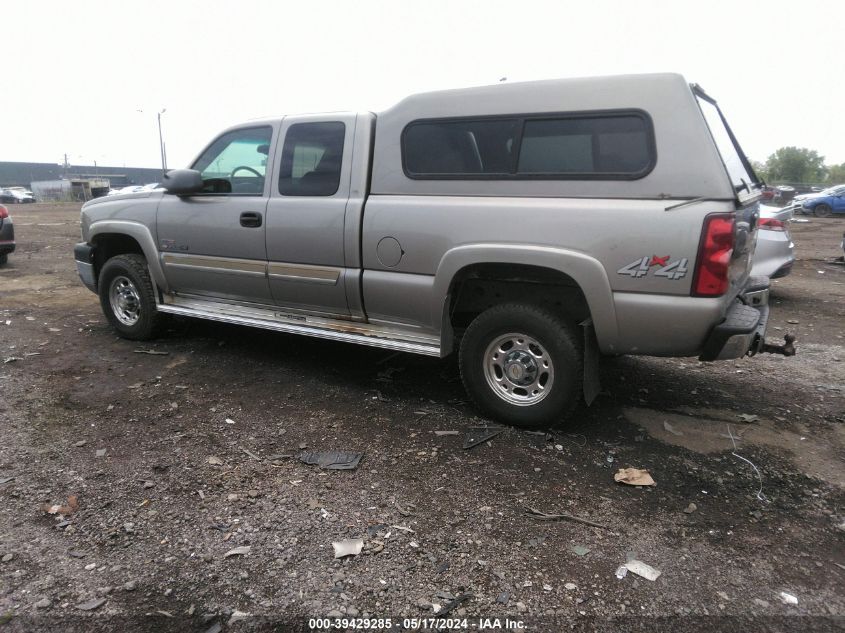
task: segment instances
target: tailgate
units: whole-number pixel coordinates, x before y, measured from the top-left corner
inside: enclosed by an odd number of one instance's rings
[[[697,85],[693,85],[692,89],[731,183],[736,197],[736,215],[734,247],[729,267],[729,276],[731,288],[731,298],[737,295],[744,286],[750,271],[757,238],[757,227],[760,211],[760,203],[763,183],[758,178],[727,123],[715,100],[710,97]]]

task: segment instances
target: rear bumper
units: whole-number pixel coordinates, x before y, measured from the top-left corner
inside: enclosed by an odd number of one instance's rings
[[[79,276],[83,284],[90,290],[95,293],[97,292],[97,286],[93,262],[94,260],[94,247],[83,242],[75,245],[74,250],[74,256]]]
[[[769,290],[769,278],[761,276],[750,278],[744,290],[728,310],[723,321],[712,330],[703,347],[699,360],[708,361],[734,359],[758,352],[765,341],[766,328],[769,314],[768,296]]]

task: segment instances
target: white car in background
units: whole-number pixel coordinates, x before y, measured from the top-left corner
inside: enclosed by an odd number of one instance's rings
[[[794,247],[789,230],[789,223],[793,216],[793,207],[778,208],[765,205],[760,205],[760,211],[759,228],[751,275],[764,275],[771,278],[784,277],[790,273],[795,259],[794,254]]]
[[[35,199],[32,191],[28,190],[23,187],[17,186],[9,187],[2,190],[2,202],[15,203],[34,203]]]
[[[128,193],[134,193],[146,191],[150,191],[161,188],[160,183],[151,183],[143,185],[131,185],[116,189],[111,189],[107,195],[114,195]]]

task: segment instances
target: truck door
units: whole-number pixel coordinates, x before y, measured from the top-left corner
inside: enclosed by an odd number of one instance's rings
[[[290,310],[341,318],[351,315],[346,292],[347,284],[357,288],[358,268],[348,268],[344,241],[356,118],[354,114],[330,114],[317,116],[294,116],[283,119],[276,154],[275,181],[272,185],[267,211],[266,234],[269,286],[276,304]]]
[[[191,167],[202,173],[206,186],[201,193],[189,196],[163,195],[157,211],[157,239],[164,272],[170,287],[176,292],[268,304],[273,304],[266,273],[265,216],[269,183],[265,175],[272,160],[269,153],[272,147],[274,128],[268,124],[229,130],[211,143]]]

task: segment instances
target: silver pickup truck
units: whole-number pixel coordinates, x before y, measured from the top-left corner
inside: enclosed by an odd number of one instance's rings
[[[540,426],[565,417],[581,400],[595,397],[599,355],[699,356],[703,360],[734,358],[764,350],[791,353],[791,347],[765,345],[769,279],[749,278],[761,185],[713,98],[674,73],[516,83],[412,95],[387,111],[286,116],[241,124],[224,131],[201,152],[189,169],[169,171],[163,180],[164,189],[90,200],[82,209],[82,242],[74,249],[80,278],[99,297],[104,313],[119,334],[132,340],[153,337],[165,314],[177,314],[440,357],[457,350],[465,387],[484,414],[521,426]]]

